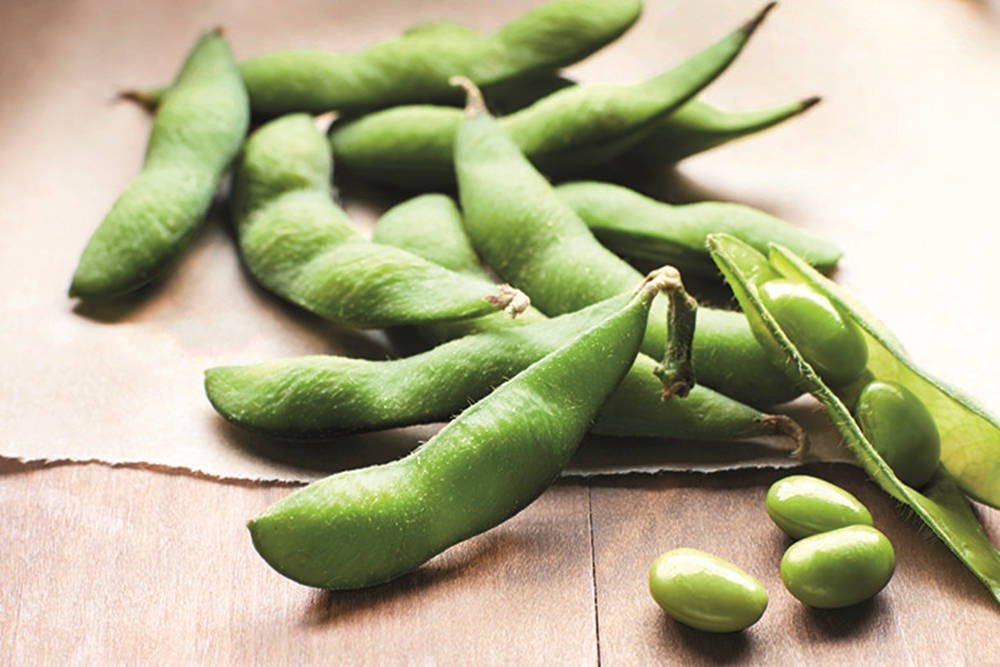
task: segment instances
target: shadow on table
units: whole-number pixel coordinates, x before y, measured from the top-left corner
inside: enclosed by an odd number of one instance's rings
[[[516,530],[500,530],[482,534],[453,547],[420,566],[417,570],[385,584],[358,590],[317,592],[303,619],[303,624],[311,626],[324,626],[338,624],[350,624],[355,617],[371,613],[375,609],[385,610],[390,609],[409,610],[416,605],[445,603],[455,595],[457,586],[460,594],[478,586],[490,586],[488,579],[505,570],[497,565],[498,561],[513,562],[531,557],[526,551],[541,551],[552,547],[536,533],[523,533]]]

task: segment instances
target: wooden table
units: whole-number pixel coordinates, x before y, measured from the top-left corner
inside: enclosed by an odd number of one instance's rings
[[[998,659],[997,604],[949,551],[849,465],[828,464],[807,469],[845,487],[866,504],[897,550],[897,571],[887,588],[870,602],[842,610],[814,611],[797,602],[782,586],[777,566],[788,541],[768,519],[762,507],[768,485],[783,474],[774,471],[611,477],[561,481],[516,518],[435,558],[418,571],[391,584],[360,592],[323,592],[302,587],[273,572],[253,551],[244,521],[289,491],[288,486],[219,482],[170,472],[94,465],[6,466],[0,486],[0,525],[5,540],[4,581],[0,588],[0,655],[7,664],[99,663],[142,664],[626,664],[993,664]],[[770,603],[762,620],[743,634],[713,635],[686,628],[664,616],[647,593],[646,575],[658,553],[681,544],[705,549],[738,563],[759,578],[769,591]],[[1000,531],[1000,515],[992,510],[982,513],[994,538]]]
[[[360,592],[330,593],[306,589],[277,575],[254,553],[243,523],[292,488],[291,484],[214,477],[165,463],[169,448],[233,440],[198,393],[198,378],[178,380],[171,368],[198,369],[230,359],[234,345],[248,355],[327,351],[326,330],[254,289],[228,248],[222,226],[210,227],[172,277],[141,304],[104,318],[74,312],[62,294],[82,243],[138,163],[149,121],[135,109],[105,104],[115,85],[166,81],[197,31],[223,23],[241,56],[290,45],[355,49],[422,19],[450,18],[490,30],[538,1],[494,3],[304,0],[264,8],[223,0],[40,2],[1,5],[0,196],[3,365],[17,370],[0,393],[0,420],[6,431],[0,462],[0,664],[718,664],[987,664],[1000,662],[999,607],[945,547],[851,466],[827,463],[806,469],[844,486],[864,501],[897,550],[898,570],[888,587],[870,602],[841,611],[810,611],[782,587],[777,566],[787,541],[762,511],[766,487],[783,474],[772,469],[563,479],[514,520],[450,550],[395,583]],[[825,103],[798,122],[685,163],[667,183],[678,197],[733,199],[760,206],[838,241],[848,252],[837,277],[884,317],[921,361],[978,396],[996,413],[1000,404],[1000,358],[988,343],[1000,337],[991,276],[1000,234],[995,205],[1000,30],[985,10],[971,3],[803,2],[782,6],[709,98],[748,109],[821,92]],[[702,548],[734,561],[761,579],[771,594],[768,612],[744,634],[714,636],[687,629],[664,616],[646,593],[646,571],[658,553],[680,545]],[[651,75],[721,35],[758,8],[751,0],[650,2],[641,23],[619,44],[573,70],[586,80],[635,80]],[[147,439],[149,463],[32,463],[54,439],[79,440],[87,459],[107,459],[119,439]],[[97,347],[82,346],[61,328],[34,324],[40,313],[57,311],[65,322],[84,322]],[[155,381],[138,382],[119,358],[158,355]],[[129,334],[146,326],[166,330],[183,354],[151,337],[130,349]],[[356,218],[372,217],[366,191],[346,192]],[[1000,512],[980,509],[990,536],[1000,539]],[[264,318],[257,324],[227,318],[236,305]],[[337,347],[372,347],[336,332]],[[248,461],[258,453],[230,447]],[[216,266],[221,247],[230,264]]]

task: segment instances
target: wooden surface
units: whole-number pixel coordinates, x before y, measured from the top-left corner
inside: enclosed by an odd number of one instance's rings
[[[773,471],[616,477],[561,481],[516,518],[439,556],[410,576],[368,591],[332,593],[304,588],[274,573],[254,552],[243,523],[289,490],[289,486],[224,483],[162,472],[97,465],[68,465],[37,468],[8,463],[0,480],[0,531],[5,543],[0,591],[0,662],[7,664],[439,664],[625,665],[648,664],[995,664],[1000,654],[997,606],[982,587],[942,545],[849,466],[832,464],[808,469],[842,485],[864,501],[897,550],[897,572],[885,590],[871,601],[845,610],[812,611],[791,598],[781,584],[777,566],[788,541],[766,516],[763,506],[767,486],[781,474]],[[683,545],[706,549],[735,562],[764,582],[771,599],[763,619],[743,634],[714,635],[689,629],[665,617],[646,592],[647,567],[660,552]],[[1000,533],[1000,512],[983,513],[994,540]]]
[[[254,553],[243,523],[293,487],[282,484],[220,481],[179,471],[194,468],[226,477],[309,478],[346,462],[292,458],[275,444],[242,436],[215,416],[200,390],[202,369],[310,352],[384,356],[385,340],[332,328],[262,292],[242,270],[224,226],[214,218],[169,278],[123,306],[107,309],[75,308],[64,292],[84,242],[139,163],[150,120],[140,109],[109,101],[116,87],[167,81],[199,31],[223,23],[239,57],[292,45],[354,50],[421,20],[451,19],[489,30],[541,0],[500,3],[314,0],[249,5],[234,1],[43,0],[0,4],[0,201],[0,364],[5,374],[0,396],[0,493],[0,664],[819,664],[995,664],[1000,661],[999,607],[943,546],[849,466],[813,468],[859,495],[897,548],[898,573],[873,602],[840,612],[809,611],[783,591],[776,568],[786,542],[762,511],[766,487],[781,474],[772,470],[563,480],[514,520],[447,552],[407,578],[369,591],[332,594],[303,588],[277,575]],[[744,110],[820,93],[824,103],[789,125],[688,161],[663,179],[673,199],[716,198],[753,204],[834,240],[847,251],[836,276],[883,318],[921,362],[1000,412],[1000,357],[992,348],[1000,333],[991,269],[1000,238],[996,204],[996,155],[1000,154],[1000,32],[995,19],[974,2],[802,1],[779,6],[739,60],[706,95],[715,102]],[[734,561],[763,580],[772,598],[763,620],[742,635],[713,636],[686,629],[663,616],[646,593],[646,570],[656,554],[677,546],[699,547]],[[574,76],[593,81],[634,81],[650,76],[711,42],[760,8],[759,0],[648,2],[643,19],[622,41],[572,70]],[[353,218],[369,224],[380,203],[367,188],[343,191]],[[14,458],[72,457],[131,461],[128,466],[22,464]],[[372,453],[368,439],[340,441],[363,457],[392,458],[400,441]],[[992,539],[1000,540],[998,512],[982,511]]]

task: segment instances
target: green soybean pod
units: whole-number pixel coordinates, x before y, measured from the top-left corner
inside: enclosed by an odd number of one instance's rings
[[[767,513],[777,526],[794,539],[800,539],[815,534],[853,525],[872,525],[872,518],[867,508],[849,492],[825,480],[809,475],[790,475],[775,482],[768,490],[765,503]]]
[[[727,234],[709,236],[709,248],[743,308],[754,333],[775,364],[820,402],[861,466],[882,489],[907,506],[953,551],[965,566],[984,583],[995,599],[1000,600],[1000,555],[969,506],[966,494],[995,508],[1000,505],[1000,421],[982,408],[975,400],[923,371],[906,353],[894,335],[855,297],[822,275],[788,250],[772,244],[767,257]],[[855,384],[838,388],[828,386],[786,334],[760,298],[759,287],[763,282],[779,278],[805,285],[832,302],[838,311],[860,328],[868,350],[867,372],[881,381],[899,383],[917,396],[932,416],[940,436],[941,460],[935,475],[919,491],[902,481],[869,441],[847,405],[857,396]]]
[[[724,202],[704,202],[682,205],[671,205],[645,196],[623,186],[592,181],[582,181],[559,185],[555,191],[580,217],[603,244],[619,255],[674,265],[686,274],[717,276],[717,270],[706,247],[707,236],[711,233],[727,232],[761,251],[766,251],[768,242],[776,242],[790,248],[812,265],[822,270],[834,267],[843,253],[836,246],[780,219],[748,206]]]
[[[372,241],[406,250],[452,271],[478,279],[489,279],[480,259],[464,231],[461,213],[451,197],[438,193],[428,193],[413,197],[392,207],[377,220],[372,233]],[[524,322],[520,316],[516,321]]]
[[[502,307],[513,313],[524,309],[528,303],[518,291],[483,280],[462,279],[452,272],[397,248],[375,244],[362,237],[342,209],[335,205],[330,195],[332,166],[328,143],[308,115],[300,114],[279,118],[261,127],[248,139],[235,178],[231,202],[241,254],[254,277],[270,290],[318,315],[361,329],[426,321],[458,319],[491,313]]]
[[[866,368],[868,357],[868,348],[860,329],[827,298],[804,284],[776,278],[761,283],[757,289],[762,303],[778,322],[787,336],[821,377],[833,386],[848,385],[862,375]]]
[[[274,116],[291,112],[321,113],[332,110],[348,112],[408,103],[454,99],[455,95],[448,82],[450,77],[461,73],[483,86],[572,64],[617,38],[634,23],[641,11],[641,0],[553,0],[506,24],[496,33],[484,37],[454,25],[414,30],[404,36],[381,42],[358,53],[337,53],[315,50],[281,51],[255,57],[240,65],[255,115]]]
[[[855,525],[817,534],[794,543],[786,551],[780,563],[781,578],[789,592],[802,602],[816,608],[840,608],[859,603],[872,597],[882,590],[892,577],[895,567],[895,555],[891,544],[884,534],[871,526]]]
[[[914,488],[922,488],[937,471],[940,460],[941,448],[940,437],[933,418],[925,405],[913,392],[897,382],[882,382],[876,381],[868,384],[860,393],[854,412],[860,428],[873,447],[901,481]]]
[[[398,359],[377,361],[316,355],[246,365],[211,368],[205,372],[205,391],[212,405],[225,419],[241,427],[284,438],[310,439],[446,420],[503,382],[621,307],[628,295],[620,295],[593,306],[549,320],[521,326],[493,327],[452,340],[425,352]],[[727,441],[782,435],[793,438],[799,454],[806,448],[805,433],[787,416],[765,414],[704,387],[696,385],[684,399],[661,401],[661,384],[654,372],[658,362],[642,354],[600,410],[590,432],[601,435],[710,441]]]
[[[699,99],[691,100],[662,122],[640,143],[623,156],[623,161],[651,166],[658,166],[675,163],[693,155],[772,127],[800,115],[820,102],[820,97],[811,97],[802,100],[764,109],[748,111],[729,111],[718,108]]]
[[[483,108],[473,86],[466,120],[460,125],[455,144],[455,164],[466,231],[480,256],[501,278],[523,289],[542,312],[551,315],[569,312],[629,289],[642,277],[640,273],[601,245],[572,209],[559,198],[550,184],[530,163]],[[798,392],[769,360],[754,338],[745,319],[738,313],[701,309],[694,339],[694,363],[699,382],[744,403],[760,406],[771,405],[794,397]],[[666,337],[665,303],[661,298],[654,306],[642,350],[657,355]]]
[[[156,114],[141,171],[121,194],[87,243],[73,277],[68,294],[85,299],[101,299],[113,297],[138,289],[166,270],[188,244],[205,216],[223,173],[238,152],[249,122],[247,95],[228,45],[218,33],[207,33],[200,38],[189,54]]]
[[[241,366],[215,367],[205,372],[205,389],[210,401],[221,415],[238,426],[285,438],[320,438],[349,432],[378,430],[395,426],[444,420],[598,321],[628,297],[623,295],[550,320],[530,308],[517,318],[484,316],[459,322],[431,323],[417,328],[434,341],[454,339],[429,351],[400,359],[376,361],[317,355]],[[806,446],[805,433],[787,416],[765,414],[704,387],[696,386],[683,401],[662,401],[653,358],[641,354],[601,410],[590,431],[602,435],[720,441],[740,440],[778,434],[793,437],[800,453]],[[457,208],[449,197],[428,193],[391,208],[376,223],[373,238],[433,260],[458,273],[486,278],[485,272],[468,243]]]
[[[742,631],[757,622],[766,610],[768,599],[767,591],[757,579],[735,565],[712,554],[692,548],[676,548],[661,555],[653,563],[649,572],[649,587],[652,597],[665,612],[679,622],[702,631],[725,633]]]
[[[773,5],[769,5],[752,20],[674,68],[644,82],[628,85],[576,85],[559,90],[498,122],[526,157],[541,170],[553,174],[576,172],[605,163],[638,142],[649,130],[718,76],[733,61]],[[455,134],[463,113],[451,107],[405,106],[374,113],[333,128],[331,142],[338,165],[361,176],[407,188],[448,186],[454,184],[453,147]]]
[[[625,305],[506,382],[466,410],[429,441],[404,458],[392,463],[340,473],[305,487],[271,506],[248,524],[255,549],[275,570],[301,583],[321,588],[350,589],[375,585],[405,574],[450,546],[497,525],[527,506],[553,482],[581,440],[593,416],[634,360],[653,296],[678,278],[674,269],[653,274],[642,284]]]

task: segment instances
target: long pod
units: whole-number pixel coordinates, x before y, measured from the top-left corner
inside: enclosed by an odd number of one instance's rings
[[[222,416],[239,426],[280,437],[307,439],[446,420],[469,404],[487,395],[491,389],[622,307],[629,295],[620,295],[573,313],[529,325],[501,327],[498,323],[480,333],[466,335],[422,353],[395,360],[376,361],[319,355],[272,361],[244,366],[219,367],[206,370],[205,389],[211,403]],[[795,423],[786,417],[764,414],[704,387],[695,386],[684,399],[661,401],[656,361],[641,354],[602,408],[590,432],[605,435],[727,441],[779,434],[793,436],[801,449],[805,439]]]
[[[553,0],[509,22],[495,33],[484,37],[454,24],[435,24],[433,29],[413,29],[405,35],[376,44],[358,53],[339,53],[316,50],[281,51],[255,57],[240,65],[255,115],[272,116],[293,112],[353,111],[401,104],[454,99],[455,93],[448,83],[449,77],[461,73],[483,86],[542,71],[557,69],[580,60],[617,38],[635,22],[641,11],[641,0]]]
[[[628,85],[587,84],[567,87],[542,98],[530,106],[498,121],[521,151],[542,171],[555,174],[579,171],[605,163],[642,140],[646,134],[720,74],[733,61],[773,5],[768,5],[751,21],[673,69],[644,82]],[[448,186],[454,184],[453,153],[454,136],[462,118],[462,111],[450,107],[406,106],[375,113],[334,128],[331,139],[337,164],[362,176],[407,188]]]
[[[837,246],[773,216],[748,206],[725,202],[702,202],[684,205],[672,205],[652,199],[622,186],[606,183],[581,181],[557,186],[556,191],[565,202],[569,204],[602,243],[618,255],[673,265],[686,273],[717,276],[717,269],[706,247],[708,234],[722,232],[729,233],[759,250],[766,250],[768,243],[779,243],[791,249],[812,265],[821,269],[832,269],[843,254]]]
[[[963,492],[994,507],[1000,507],[1000,422],[962,392],[943,383],[923,371],[906,355],[896,337],[872,314],[852,296],[783,247],[772,245],[768,258],[731,236],[722,234],[710,236],[709,249],[749,317],[754,332],[774,361],[800,386],[814,395],[826,408],[845,441],[864,469],[883,490],[910,507],[983,583],[1000,602],[1000,553],[995,549],[971,510]],[[830,388],[761,299],[761,287],[771,280],[784,280],[828,299],[843,316],[861,331],[868,350],[867,370],[875,379],[899,383],[918,397],[930,411],[941,437],[941,459],[937,473],[918,491],[900,480],[862,431],[847,405],[853,403],[854,387]]]
[[[685,158],[772,127],[801,114],[821,101],[818,96],[773,107],[748,111],[728,111],[713,106],[699,99],[693,99],[661,123],[638,144],[632,148],[622,157],[622,161],[652,166],[676,163]]]
[[[653,296],[679,277],[673,269],[652,274],[623,306],[498,387],[490,395],[468,408],[434,437],[405,458],[392,463],[339,473],[310,485],[277,502],[248,524],[255,548],[275,570],[301,583],[321,588],[350,589],[375,585],[405,574],[448,547],[499,524],[528,505],[552,483],[575,450],[597,410],[618,383],[635,358]]]
[[[109,298],[138,289],[152,280],[168,268],[188,244],[205,217],[223,173],[237,154],[247,130],[249,115],[247,95],[229,47],[218,33],[207,33],[198,40],[166,95],[155,117],[142,169],[118,198],[85,247],[70,286],[69,295],[89,299]]]
[[[503,279],[525,291],[538,309],[550,316],[570,312],[629,289],[641,276],[634,268],[602,246],[575,212],[559,198],[547,180],[535,169],[483,107],[477,91],[472,86],[466,120],[459,126],[455,146],[455,164],[466,231],[480,256]],[[706,309],[700,310],[694,343],[694,366],[699,382],[750,405],[771,405],[794,397],[798,391],[769,362],[741,313]],[[653,304],[654,316],[649,320],[642,350],[657,355],[666,337],[665,302],[660,298]]]
[[[363,237],[330,196],[332,164],[329,145],[308,115],[299,114],[283,117],[261,127],[248,139],[237,171],[231,202],[241,253],[250,271],[263,285],[283,297],[323,317],[355,327],[364,328],[470,317],[493,312],[499,307],[523,309],[522,296],[505,286],[498,287],[485,280],[462,279],[449,271],[405,251],[372,243]]]

